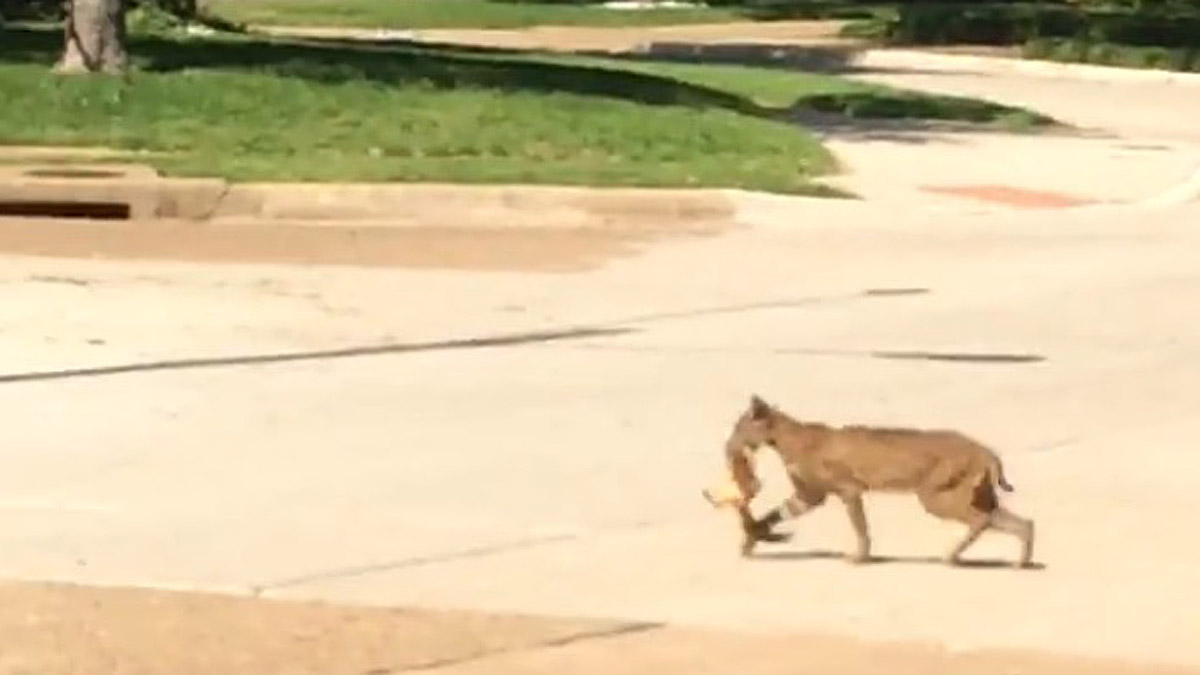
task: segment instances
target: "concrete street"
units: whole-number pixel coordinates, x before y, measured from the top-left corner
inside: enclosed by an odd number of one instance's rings
[[[670,624],[680,631],[738,631],[781,642],[785,635],[852,636],[869,642],[938,643],[953,651],[1000,648],[1200,668],[1200,592],[1194,581],[1200,557],[1192,516],[1200,461],[1200,264],[1200,201],[1138,204],[1188,180],[1200,161],[1197,87],[1053,81],[1018,75],[893,73],[876,79],[1030,105],[1104,133],[1047,139],[901,130],[886,138],[834,133],[830,139],[869,199],[855,203],[814,201],[788,211],[746,209],[745,222],[716,235],[646,241],[590,270],[571,273],[475,270],[472,265],[365,268],[6,257],[0,270],[0,403],[8,412],[0,462],[0,577],[200,589],[360,604],[515,612]],[[879,564],[855,568],[836,558],[854,542],[845,514],[836,502],[796,523],[796,539],[740,560],[732,515],[711,511],[698,490],[719,475],[721,441],[752,392],[807,420],[958,428],[996,446],[1017,489],[1008,504],[1037,521],[1040,570],[950,569],[929,562],[959,537],[962,527],[925,516],[912,498],[879,496],[867,503]],[[923,192],[920,185],[987,184],[1067,192],[1101,203],[1087,207],[1031,209]],[[1016,556],[1015,541],[988,534],[971,553],[992,562]],[[782,478],[767,464],[763,510],[785,494]],[[451,342],[545,332],[476,346]],[[694,637],[688,650],[718,644]]]

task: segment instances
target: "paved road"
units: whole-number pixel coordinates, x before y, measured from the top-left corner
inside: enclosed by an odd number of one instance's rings
[[[269,354],[579,326],[628,330],[622,334],[467,350],[427,348],[403,353],[16,381],[0,385],[9,439],[0,455],[3,575],[262,590],[269,595],[599,616],[771,630],[851,632],[871,638],[1042,648],[1200,664],[1192,577],[1200,552],[1185,525],[1194,490],[1198,342],[1195,207],[1119,218],[1051,213],[981,216],[958,223],[765,228],[656,247],[592,273],[567,276],[441,272],[242,268],[223,270],[12,260],[5,267],[2,301],[11,314],[2,341],[10,373],[187,358]],[[720,439],[750,392],[758,392],[805,419],[958,426],[1002,447],[1017,491],[1012,507],[1039,519],[1041,572],[951,571],[914,561],[857,569],[803,552],[841,552],[850,542],[843,514],[831,508],[803,522],[795,544],[752,564],[737,560],[730,520],[704,507],[697,488],[715,474]],[[940,553],[958,532],[930,520],[904,499],[877,499],[870,506],[880,554],[916,558]],[[871,356],[877,351],[967,355],[964,362]],[[978,546],[983,557],[1012,556],[1014,545],[996,536]],[[870,297],[870,289],[921,289],[921,293]],[[989,363],[987,356],[1036,357]]]
[[[1122,80],[1108,80],[1093,71],[1070,74],[1070,65],[1039,64],[1047,70],[1040,74],[1015,70],[1004,59],[965,59],[903,51],[877,50],[866,53],[860,63],[862,72],[854,76],[865,80],[937,93],[985,98],[1013,105],[1026,106],[1082,127],[1144,141],[1180,141],[1200,142],[1200,129],[1190,122],[1191,116],[1200,110],[1200,78],[1186,73],[1182,79],[1166,82],[1158,75],[1121,70]]]
[[[905,52],[869,51],[863,58],[856,79],[939,94],[976,97],[1037,110],[1075,127],[1072,132],[1030,136],[935,132],[867,124],[825,130],[826,141],[852,172],[845,183],[863,195],[893,201],[930,200],[924,189],[931,186],[1002,185],[1053,192],[1100,202],[1123,202],[1155,199],[1172,187],[1193,182],[1192,193],[1200,192],[1200,127],[1191,122],[1200,111],[1200,79],[1169,83],[1133,80],[1116,82],[1061,75],[1035,75],[1006,70],[1003,60],[975,62]]]
[[[1193,583],[1200,547],[1190,535],[1200,434],[1200,326],[1192,310],[1200,301],[1200,205],[1151,209],[1015,210],[995,205],[946,210],[944,202],[911,200],[905,209],[886,203],[814,204],[781,219],[707,238],[657,242],[594,271],[573,274],[123,263],[8,258],[0,275],[0,302],[8,318],[0,336],[0,402],[9,412],[0,463],[0,576],[219,588],[275,596],[591,616],[754,631],[853,634],[867,639],[944,642],[949,648],[1006,647],[1200,665],[1200,593]],[[707,510],[697,489],[717,473],[720,440],[752,391],[809,420],[959,427],[1000,447],[1017,490],[1010,505],[1038,520],[1041,571],[949,570],[924,562],[960,534],[902,498],[874,498],[868,506],[879,553],[900,560],[858,569],[831,558],[852,542],[844,514],[832,506],[799,523],[795,542],[740,561],[729,516]],[[469,348],[437,341],[581,328],[604,330]],[[990,560],[1015,555],[1015,545],[997,535],[981,541],[974,554]],[[256,363],[244,356],[310,353],[310,357]],[[111,373],[86,369],[132,362],[152,367]],[[393,345],[358,356],[324,350]]]

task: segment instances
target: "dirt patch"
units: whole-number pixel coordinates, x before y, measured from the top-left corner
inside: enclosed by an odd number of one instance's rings
[[[1180,675],[1198,670],[1007,651],[950,652],[938,646],[868,643],[849,638],[790,635],[760,635],[667,627],[646,623],[420,610],[345,607],[328,604],[141,589],[95,588],[69,585],[0,583],[0,672],[10,675],[60,675],[84,673],[169,673],[173,675],[261,675],[267,673],[342,675],[386,675],[398,673],[591,675],[748,672],[757,675],[791,675],[799,671],[838,675],[861,675],[878,672],[880,662],[896,675],[1006,675],[1014,672],[1053,675]]]
[[[336,607],[317,603],[267,601],[217,595],[134,589],[104,589],[48,584],[0,584],[0,672],[9,675],[39,675],[119,673],[155,673],[177,675],[261,675],[269,673],[382,674],[477,658],[481,655],[528,648],[621,627],[607,623],[461,613]]]
[[[1017,46],[958,45],[922,45],[919,50],[924,52],[940,54],[996,57],[1017,59],[1021,58],[1021,47]]]
[[[1173,675],[1196,674],[1196,669],[1002,650],[950,651],[938,645],[869,642],[847,637],[824,637],[808,635],[773,635],[691,630],[670,627],[611,640],[577,642],[562,648],[501,655],[437,671],[442,675],[610,675],[615,672],[624,675],[722,675],[726,673],[751,673],[755,675],[795,675],[800,672],[827,675],[873,675],[883,672],[893,675]]]
[[[557,51],[626,51],[645,44],[664,41],[707,44],[742,41],[770,41],[794,44],[812,43],[858,45],[861,41],[837,37],[844,21],[802,20],[798,21],[743,22],[657,26],[597,27],[575,26],[543,26],[521,29],[428,29],[405,32],[404,38],[412,37],[425,42],[517,49],[543,49]],[[305,38],[347,39],[380,40],[380,31],[368,29],[321,27],[258,26],[255,30],[271,34]]]
[[[1063,208],[1095,203],[1092,200],[1056,192],[1032,190],[1007,186],[979,185],[975,186],[920,186],[923,191],[957,196],[1007,205],[1022,208]]]
[[[616,258],[635,254],[643,246],[672,234],[668,232],[623,228],[611,231],[598,229],[389,227],[365,225],[334,226],[313,224],[253,223],[223,225],[182,222],[102,221],[68,221],[45,219],[0,219],[0,253],[63,258],[162,260],[222,263],[258,263],[559,272],[584,271]]]

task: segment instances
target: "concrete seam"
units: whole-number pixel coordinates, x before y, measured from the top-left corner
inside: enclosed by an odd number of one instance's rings
[[[507,542],[459,550],[437,555],[418,556],[390,562],[342,568],[308,574],[259,585],[253,587],[253,593],[257,598],[271,591],[317,582],[351,578],[382,572],[387,572],[471,558],[483,557],[518,550],[570,541],[578,539],[580,535],[557,535]]]
[[[227,179],[222,182],[222,188],[220,194],[213,200],[209,209],[198,220],[205,222],[209,221],[213,218],[215,214],[219,213],[221,207],[224,203],[232,187]]]
[[[585,631],[524,646],[487,650],[469,656],[443,659],[397,668],[385,668],[369,670],[365,675],[392,675],[403,673],[438,670],[503,655],[534,652],[566,646],[582,642],[617,638],[632,634],[648,632],[662,629],[666,625],[658,622],[629,622],[610,628]]]

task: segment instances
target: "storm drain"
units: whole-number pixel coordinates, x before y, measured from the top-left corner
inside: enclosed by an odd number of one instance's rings
[[[113,178],[126,175],[122,172],[110,170],[78,168],[40,168],[23,171],[24,175],[45,178]]]
[[[0,198],[0,216],[29,217],[71,219],[128,220],[131,216],[131,206],[127,203],[103,200],[75,199],[52,199]],[[36,178],[63,179],[103,179],[123,176],[124,172],[109,169],[78,167],[40,167],[21,171],[23,175]]]
[[[26,200],[0,200],[0,216],[76,219],[127,220],[131,217],[130,205],[126,203],[91,201],[48,201]]]

